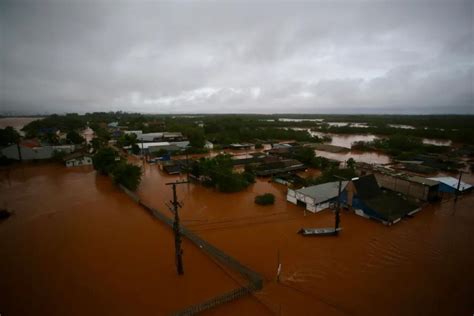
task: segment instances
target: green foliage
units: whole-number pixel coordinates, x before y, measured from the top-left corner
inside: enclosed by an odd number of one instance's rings
[[[118,153],[113,149],[109,147],[105,147],[100,149],[99,149],[95,155],[93,157],[93,165],[96,170],[103,174],[108,174],[112,171],[119,160],[118,157],[119,159]]]
[[[52,159],[59,162],[62,162],[63,158],[66,156],[66,152],[60,150],[56,150],[53,152]]]
[[[44,130],[55,129],[67,132],[77,130],[83,130],[86,126],[86,122],[83,116],[79,116],[78,114],[74,113],[64,115],[60,115],[54,114],[43,119],[33,121],[28,124],[21,130],[25,131],[28,138],[40,136]]]
[[[98,137],[94,137],[91,141],[91,145],[94,151],[95,152],[96,152],[100,149],[106,146],[107,145],[107,141],[103,139]]]
[[[255,145],[255,149],[262,149],[264,147],[262,143],[256,143]]]
[[[254,201],[256,204],[263,205],[269,205],[274,204],[275,200],[275,196],[273,194],[269,193],[264,193],[266,194],[256,196]]]
[[[136,144],[132,144],[131,150],[133,154],[138,155],[140,152],[140,147]]]
[[[295,150],[296,151],[292,154],[293,158],[305,164],[310,165],[315,157],[315,153],[314,149],[306,147],[300,147]]]
[[[193,128],[185,131],[185,134],[188,138],[190,142],[190,146],[196,148],[203,148],[205,144],[205,140],[206,141],[204,132],[202,128]]]
[[[205,179],[204,184],[208,186],[216,187],[219,191],[226,192],[236,192],[242,190],[255,181],[253,173],[247,171],[241,174],[234,172],[232,160],[230,155],[219,155],[213,158],[202,158],[198,161],[195,161],[191,167],[190,173],[197,177],[202,177]]]
[[[187,147],[184,151],[185,154],[201,154],[208,153],[209,151],[208,149],[202,148],[191,147]]]
[[[169,152],[165,149],[162,148],[157,151],[158,152],[153,152],[151,155],[151,156],[156,157],[161,157],[169,154]]]
[[[39,137],[41,140],[42,141],[52,145],[59,145],[60,143],[59,138],[56,133],[52,133],[48,132],[48,133],[43,134]]]
[[[416,149],[421,147],[422,143],[421,139],[407,136],[406,135],[394,134],[396,135],[391,135],[386,141],[386,147],[388,147],[388,149],[399,151],[408,151]]]
[[[361,141],[353,143],[351,148],[353,149],[365,151],[382,151],[400,160],[410,160],[418,154],[429,153],[445,153],[451,150],[449,146],[439,146],[427,144],[423,144],[422,139],[401,134],[396,134],[385,138],[378,139],[368,142]]]
[[[2,146],[6,146],[17,143],[20,139],[20,135],[13,127],[9,126],[5,127],[7,128],[1,129],[0,130],[0,147]]]
[[[350,158],[346,161],[346,163],[347,167],[353,170],[355,169],[356,162],[352,157]]]
[[[137,145],[137,136],[134,134],[122,134],[118,140],[117,139],[117,144],[118,146],[123,148],[124,147],[130,146]]]
[[[254,183],[256,182],[255,178],[255,174],[253,172],[245,171],[241,174],[242,176],[245,180],[246,182],[250,184],[250,183]]]
[[[114,183],[120,184],[130,190],[135,191],[138,187],[141,181],[142,171],[140,167],[135,165],[124,162],[122,162],[115,165],[111,172]]]
[[[90,126],[91,129],[93,129],[96,137],[106,142],[111,139],[110,133],[109,133],[107,129],[100,126],[100,124],[96,123],[91,123]]]
[[[75,131],[74,130],[67,132],[66,138],[67,142],[71,144],[81,144],[85,142],[85,139]]]
[[[330,160],[327,158],[317,156],[319,157],[314,157],[311,162],[311,167],[321,169],[325,169],[332,166],[334,163]]]

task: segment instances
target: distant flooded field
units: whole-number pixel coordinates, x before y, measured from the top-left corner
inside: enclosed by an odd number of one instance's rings
[[[7,117],[5,118],[0,118],[0,128],[4,128],[8,126],[14,127],[17,131],[21,132],[19,131],[26,125],[33,121],[38,120],[43,118],[41,117]]]
[[[265,277],[264,289],[251,297],[240,299],[204,313],[208,315],[348,315],[470,315],[474,309],[472,297],[474,233],[473,194],[461,198],[455,206],[452,201],[427,207],[414,217],[389,227],[343,211],[341,218],[342,233],[338,237],[306,238],[295,233],[302,227],[326,227],[334,224],[334,215],[328,210],[316,214],[304,213],[302,208],[286,202],[286,187],[261,178],[253,185],[240,193],[226,194],[195,184],[178,185],[178,198],[184,206],[180,211],[181,223]],[[238,282],[185,239],[183,246],[185,277],[178,277],[174,271],[173,237],[169,228],[154,220],[113,186],[109,178],[96,175],[90,168],[66,169],[60,165],[27,165],[1,174],[1,200],[18,213],[0,224],[0,271],[3,292],[0,303],[6,315],[44,314],[65,315],[102,315],[169,314],[183,307],[238,286]],[[186,177],[161,174],[157,165],[144,164],[144,179],[138,191],[144,201],[171,216],[164,204],[171,199],[171,190],[165,183]],[[276,196],[275,205],[257,206],[253,197],[266,191]],[[282,265],[281,282],[275,281],[278,256]]]

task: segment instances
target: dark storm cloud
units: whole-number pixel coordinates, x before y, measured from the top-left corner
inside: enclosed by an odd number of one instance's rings
[[[114,110],[185,113],[198,112],[309,112],[440,113],[473,112],[473,77],[474,69],[473,2],[400,1],[394,2],[372,1],[347,1],[290,3],[272,2],[211,3],[183,2],[82,2],[4,2],[0,5],[1,47],[1,110],[28,113]]]

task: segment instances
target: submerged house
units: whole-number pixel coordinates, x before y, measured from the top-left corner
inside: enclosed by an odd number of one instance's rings
[[[255,149],[255,145],[250,143],[232,143],[234,144],[230,144],[229,147],[230,149],[239,150],[253,150]]]
[[[68,167],[81,166],[88,165],[92,165],[93,161],[92,162],[92,158],[89,154],[80,152],[76,152],[65,156],[63,160],[67,168]]]
[[[439,182],[439,191],[442,192],[451,193],[455,193],[457,190],[459,193],[468,192],[466,191],[472,190],[473,186],[462,181],[458,182],[460,180],[453,177],[432,177],[434,178],[429,178],[430,180]],[[458,183],[459,185],[459,191],[458,188]]]
[[[402,217],[416,213],[420,210],[419,205],[401,194],[388,190],[381,190],[374,175],[370,174],[362,177],[352,179],[347,185],[341,195],[341,199],[344,204],[351,209],[358,215],[368,218],[375,219],[387,225],[391,225],[400,221]]]
[[[9,159],[18,160],[33,160],[50,159],[54,157],[55,153],[62,152],[68,154],[75,150],[75,145],[43,146],[37,142],[25,141],[18,144],[13,144],[9,146],[5,147],[0,150],[0,156],[4,156]]]
[[[296,190],[288,189],[287,196],[287,201],[298,205],[302,205],[309,211],[315,213],[323,210],[329,207],[331,202],[336,201],[339,193],[339,181],[334,181],[336,182],[331,182],[307,187]],[[348,181],[341,181],[341,192],[348,183]]]
[[[291,172],[301,171],[306,169],[305,165],[297,160],[293,159],[277,159],[277,160],[266,162],[264,162],[257,166],[255,173],[258,176],[272,176],[278,174],[286,173]]]
[[[417,199],[422,201],[426,201],[430,202],[438,200],[439,196],[439,187],[440,183],[438,181],[417,176],[412,176],[401,174],[375,172],[375,176],[378,184],[382,187]]]

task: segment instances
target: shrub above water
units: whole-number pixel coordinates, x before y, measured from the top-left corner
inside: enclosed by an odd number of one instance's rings
[[[264,193],[266,194],[256,196],[255,199],[255,203],[261,205],[267,205],[274,204],[275,198],[275,197],[273,194],[269,193]]]

